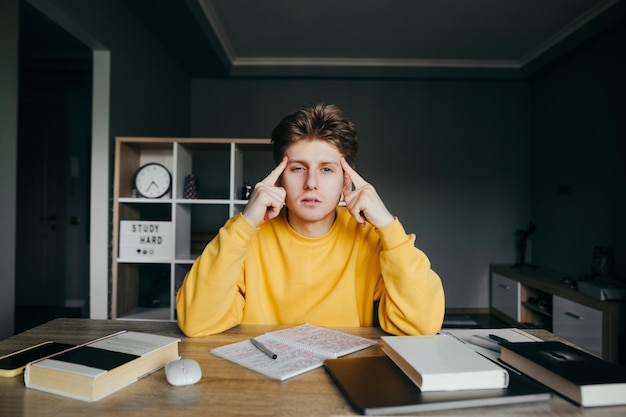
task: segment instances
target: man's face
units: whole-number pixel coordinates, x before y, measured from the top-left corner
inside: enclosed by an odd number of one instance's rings
[[[334,222],[335,210],[339,202],[344,184],[344,172],[340,163],[341,155],[336,146],[325,140],[314,139],[299,141],[288,147],[284,155],[288,157],[288,163],[282,175],[281,184],[286,191],[286,204],[289,210],[289,221],[292,227],[301,234],[310,235],[306,231],[316,230],[316,235],[320,235],[328,231]]]

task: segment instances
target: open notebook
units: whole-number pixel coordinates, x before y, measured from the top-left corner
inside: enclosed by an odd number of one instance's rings
[[[378,344],[375,340],[365,338],[326,328],[305,324],[271,332],[253,338],[275,354],[277,358],[273,359],[252,344],[250,339],[212,349],[212,354],[232,361],[274,379],[284,380],[322,366],[325,359],[341,357],[348,354]]]

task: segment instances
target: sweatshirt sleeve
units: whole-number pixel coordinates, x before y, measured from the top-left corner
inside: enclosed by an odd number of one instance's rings
[[[434,334],[440,330],[443,320],[445,309],[445,302],[443,286],[440,278],[431,268],[430,261],[424,253],[414,246],[415,235],[406,233],[397,217],[392,223],[376,231],[381,239],[382,249],[380,260],[382,280],[376,292],[380,295],[379,318],[381,328],[388,333],[398,335],[423,335]]]
[[[245,287],[243,273],[243,265],[250,239],[255,235],[257,230],[240,214],[230,219],[220,230],[217,235],[205,248],[202,254],[197,258],[178,291],[176,297],[177,320],[180,328],[186,335],[191,337],[208,335],[221,332],[241,323],[243,313]]]

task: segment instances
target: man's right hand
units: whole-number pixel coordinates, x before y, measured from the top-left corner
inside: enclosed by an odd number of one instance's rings
[[[265,222],[277,216],[280,212],[285,203],[286,193],[285,189],[278,184],[280,177],[287,166],[288,158],[284,157],[282,161],[274,168],[266,178],[256,184],[248,202],[242,213],[249,223],[255,227],[258,227]]]

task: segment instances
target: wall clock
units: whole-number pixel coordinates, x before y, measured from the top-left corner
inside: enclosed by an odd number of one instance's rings
[[[154,163],[148,163],[140,167],[136,172],[134,178],[134,186],[140,196],[146,198],[161,198],[170,191],[172,180],[171,174],[167,168],[161,164],[152,162]]]

